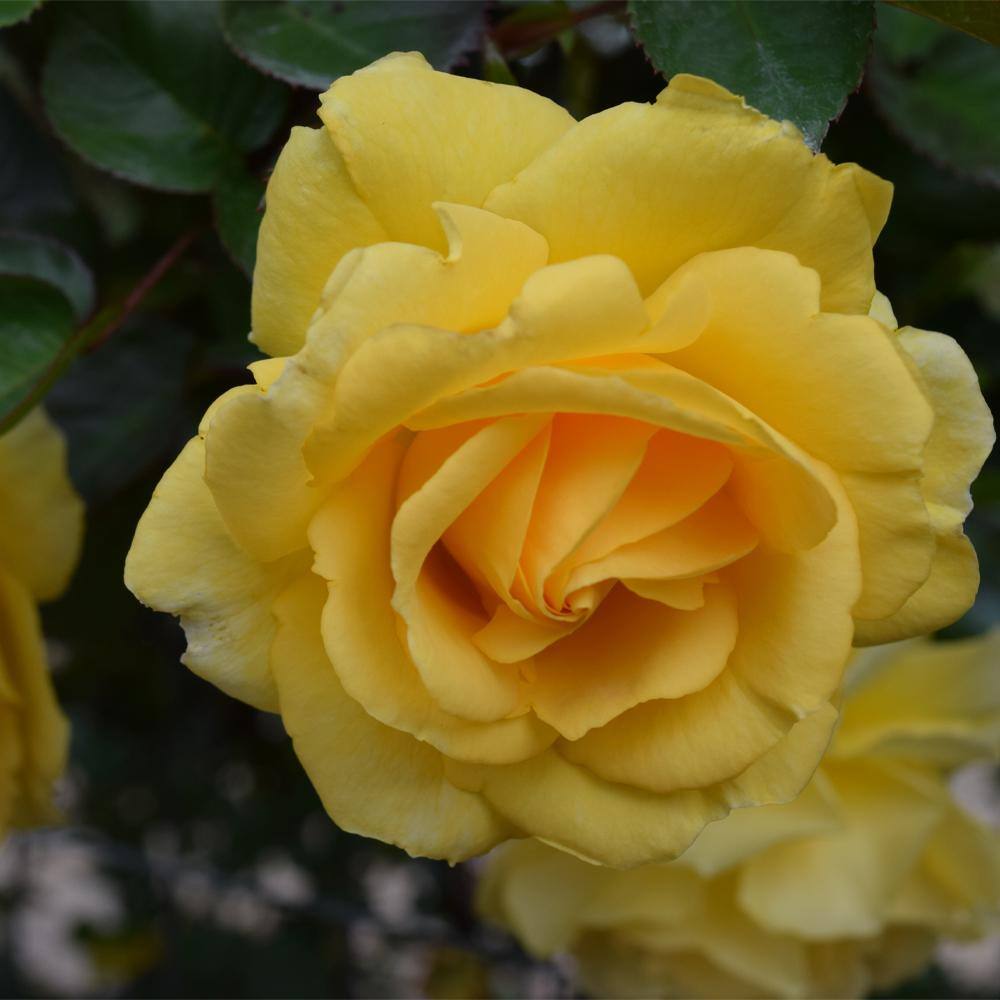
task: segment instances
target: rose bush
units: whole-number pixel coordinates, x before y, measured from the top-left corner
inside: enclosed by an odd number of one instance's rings
[[[1000,833],[981,824],[954,802],[947,785],[948,772],[959,763],[1000,752],[1000,636],[943,644],[918,641],[871,651],[852,666],[842,723],[827,757],[802,795],[792,803],[739,811],[708,828],[676,862],[621,872],[594,866],[529,840],[498,849],[481,884],[479,902],[485,915],[511,928],[531,952],[545,956],[568,948],[577,956],[584,981],[596,996],[773,997],[860,997],[874,988],[888,989],[922,969],[940,935],[971,939],[987,932],[1000,914]]]
[[[852,644],[905,636],[952,620],[969,606],[977,586],[976,558],[962,532],[970,484],[992,442],[992,426],[970,364],[954,341],[935,333],[899,331],[873,285],[872,244],[888,213],[891,186],[863,170],[811,154],[794,127],[767,119],[710,81],[679,75],[653,106],[626,104],[580,122],[531,92],[437,73],[413,54],[391,56],[336,82],[322,98],[322,129],[294,128],[269,183],[253,284],[253,339],[273,358],[252,365],[256,383],[221,396],[155,493],[130,550],[125,582],[145,604],[179,615],[188,637],[187,665],[233,696],[280,714],[331,816],[342,826],[435,858],[468,858],[509,837],[532,835],[587,858],[622,867],[678,854],[706,824],[736,806],[788,800],[807,782],[829,737],[841,675]]]
[[[78,556],[82,532],[83,506],[69,482],[62,437],[41,411],[35,410],[0,438],[0,834],[13,827],[39,824],[53,819],[51,799],[53,781],[62,773],[67,751],[68,727],[56,701],[48,674],[36,602],[56,597],[65,586]]]

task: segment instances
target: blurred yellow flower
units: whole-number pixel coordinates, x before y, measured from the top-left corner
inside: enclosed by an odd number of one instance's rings
[[[275,358],[252,366],[257,383],[223,395],[158,488],[138,529],[126,569],[126,584],[148,605],[180,615],[188,636],[187,664],[236,698],[281,713],[305,768],[337,823],[420,854],[458,860],[527,834],[616,867],[672,857],[730,807],[788,800],[807,782],[827,742],[850,644],[909,635],[952,620],[969,606],[977,585],[976,558],[962,532],[970,484],[994,438],[971,364],[947,336],[895,329],[884,303],[873,303],[872,244],[888,213],[891,186],[863,170],[812,155],[792,126],[771,121],[710,81],[679,75],[654,105],[625,104],[576,124],[561,108],[525,90],[440,74],[412,54],[391,56],[336,82],[322,98],[322,129],[294,128],[269,184],[253,285],[254,340]]]
[[[772,997],[854,997],[891,986],[921,970],[939,936],[967,938],[1000,928],[1000,831],[986,827],[957,805],[949,791],[948,774],[959,764],[1000,752],[1000,635],[938,644],[917,640],[859,653],[850,670],[843,720],[822,766],[800,797],[791,803],[738,811],[707,828],[680,860],[624,872],[593,866],[530,840],[505,846],[490,859],[479,893],[483,915],[510,928],[530,952],[544,956],[569,949],[578,959],[583,982],[597,996]]]
[[[64,768],[69,730],[56,702],[47,669],[36,602],[57,597],[66,584],[78,556],[83,527],[83,507],[67,476],[63,438],[41,411],[35,410],[0,438],[0,831],[47,822],[54,817],[51,803],[52,785]]]

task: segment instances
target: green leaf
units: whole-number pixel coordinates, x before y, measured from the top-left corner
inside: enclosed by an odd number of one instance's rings
[[[213,193],[213,206],[217,230],[223,245],[232,258],[247,275],[252,275],[255,263],[257,236],[262,216],[262,205],[265,187],[263,183],[243,170],[232,172],[221,180]]]
[[[0,301],[4,302],[0,315],[0,433],[16,423],[40,398],[72,356],[73,312],[69,299],[51,285],[34,278],[5,275],[0,275]]]
[[[257,68],[296,85],[324,91],[335,78],[348,74],[393,51],[419,50],[439,69],[451,69],[463,54],[479,46],[485,29],[484,4],[475,0],[429,0],[419,3],[390,0],[334,4],[312,0],[289,0],[285,2],[235,0],[223,6],[223,28],[232,47]]]
[[[916,13],[967,33],[995,45],[1000,45],[1000,4],[986,0],[912,0],[887,0],[893,5]]]
[[[848,97],[860,84],[874,25],[874,4],[865,0],[833,0],[821,3],[732,0],[728,2],[679,0],[670,3],[630,0],[629,7],[637,37],[655,67],[667,77],[680,72],[708,77],[745,98],[750,105],[775,118],[790,121],[799,127],[814,150],[819,148],[830,121],[840,114]]]
[[[997,110],[1000,106],[1000,50],[967,35],[925,21],[919,45],[913,44],[912,22],[917,21],[905,12],[885,7],[880,10],[875,56],[869,75],[869,87],[876,106],[896,132],[931,159],[979,182],[1000,186],[1000,131],[997,127]],[[934,32],[930,39],[925,35],[928,27]]]
[[[6,88],[0,84],[0,179],[0,201],[5,225],[35,228],[74,213],[76,205],[69,180],[59,158],[55,143],[45,137]]]
[[[10,26],[26,19],[40,6],[42,0],[0,0],[0,28]]]
[[[42,92],[49,119],[62,137],[79,155],[107,171],[144,186],[184,192],[208,191],[242,154],[264,145],[281,122],[287,103],[287,93],[279,83],[260,76],[229,52],[219,32],[215,2],[130,0],[122,3],[79,3],[59,5],[60,21],[43,71]]]
[[[0,232],[0,275],[35,278],[52,286],[70,301],[77,323],[85,321],[94,308],[95,290],[92,274],[74,251],[57,241],[33,235]]]
[[[188,419],[184,399],[187,364],[194,340],[189,331],[157,317],[147,315],[131,319],[95,352],[82,355],[51,392],[45,406],[68,435],[71,478],[89,503],[104,500],[159,460],[164,453],[176,447],[176,437]]]

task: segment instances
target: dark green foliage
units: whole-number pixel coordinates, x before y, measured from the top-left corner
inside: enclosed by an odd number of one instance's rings
[[[993,44],[1000,44],[1000,5],[990,0],[905,0],[887,0],[894,5],[935,20]]]
[[[60,6],[58,21],[44,70],[42,91],[47,113],[58,133],[76,152],[96,166],[136,183],[167,190],[193,192],[210,190],[240,153],[257,149],[271,137],[283,116],[287,98],[281,86],[257,74],[229,52],[221,37],[212,3],[188,0],[166,3],[129,0],[123,4],[82,3]]]
[[[814,149],[819,147],[831,119],[838,117],[848,97],[859,85],[874,26],[874,3],[858,0],[818,3],[795,0],[788,2],[734,0],[659,2],[653,0],[633,0],[629,5],[637,36],[655,67],[667,77],[683,72],[709,77],[745,98],[749,104],[771,116],[796,123]]]
[[[41,0],[0,0],[0,28],[15,24],[28,18],[41,4]]]
[[[58,372],[73,331],[72,303],[58,289],[34,277],[0,275],[0,301],[3,305],[0,317],[0,426],[7,426],[16,421],[37,398],[40,386],[49,384]]]
[[[477,0],[430,0],[418,3],[395,0],[379,3],[332,3],[321,0],[237,0],[223,6],[223,27],[233,48],[257,68],[293,84],[316,90],[325,90],[333,80],[394,51],[420,50],[436,68],[451,69],[464,54],[479,47],[485,26],[485,4]]]
[[[233,259],[248,275],[252,274],[255,260],[257,235],[263,210],[264,185],[244,169],[233,169],[218,186],[213,196],[215,222],[223,244]]]
[[[978,181],[1000,187],[1000,131],[997,110],[1000,106],[1000,50],[986,42],[957,33],[931,21],[921,22],[902,11],[886,8],[880,12],[880,29],[869,83],[875,100],[891,127],[926,156]]]

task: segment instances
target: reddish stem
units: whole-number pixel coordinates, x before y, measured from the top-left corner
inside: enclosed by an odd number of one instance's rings
[[[88,351],[95,350],[108,340],[133,313],[152,289],[157,285],[185,252],[202,230],[202,226],[198,225],[184,232],[156,262],[153,266],[131,290],[117,313],[104,329],[94,336],[87,347]]]
[[[583,22],[622,8],[624,0],[604,0],[579,11],[571,11],[564,17],[555,19],[530,22],[502,22],[493,29],[492,36],[495,45],[505,55],[511,55],[554,38],[562,32]]]

